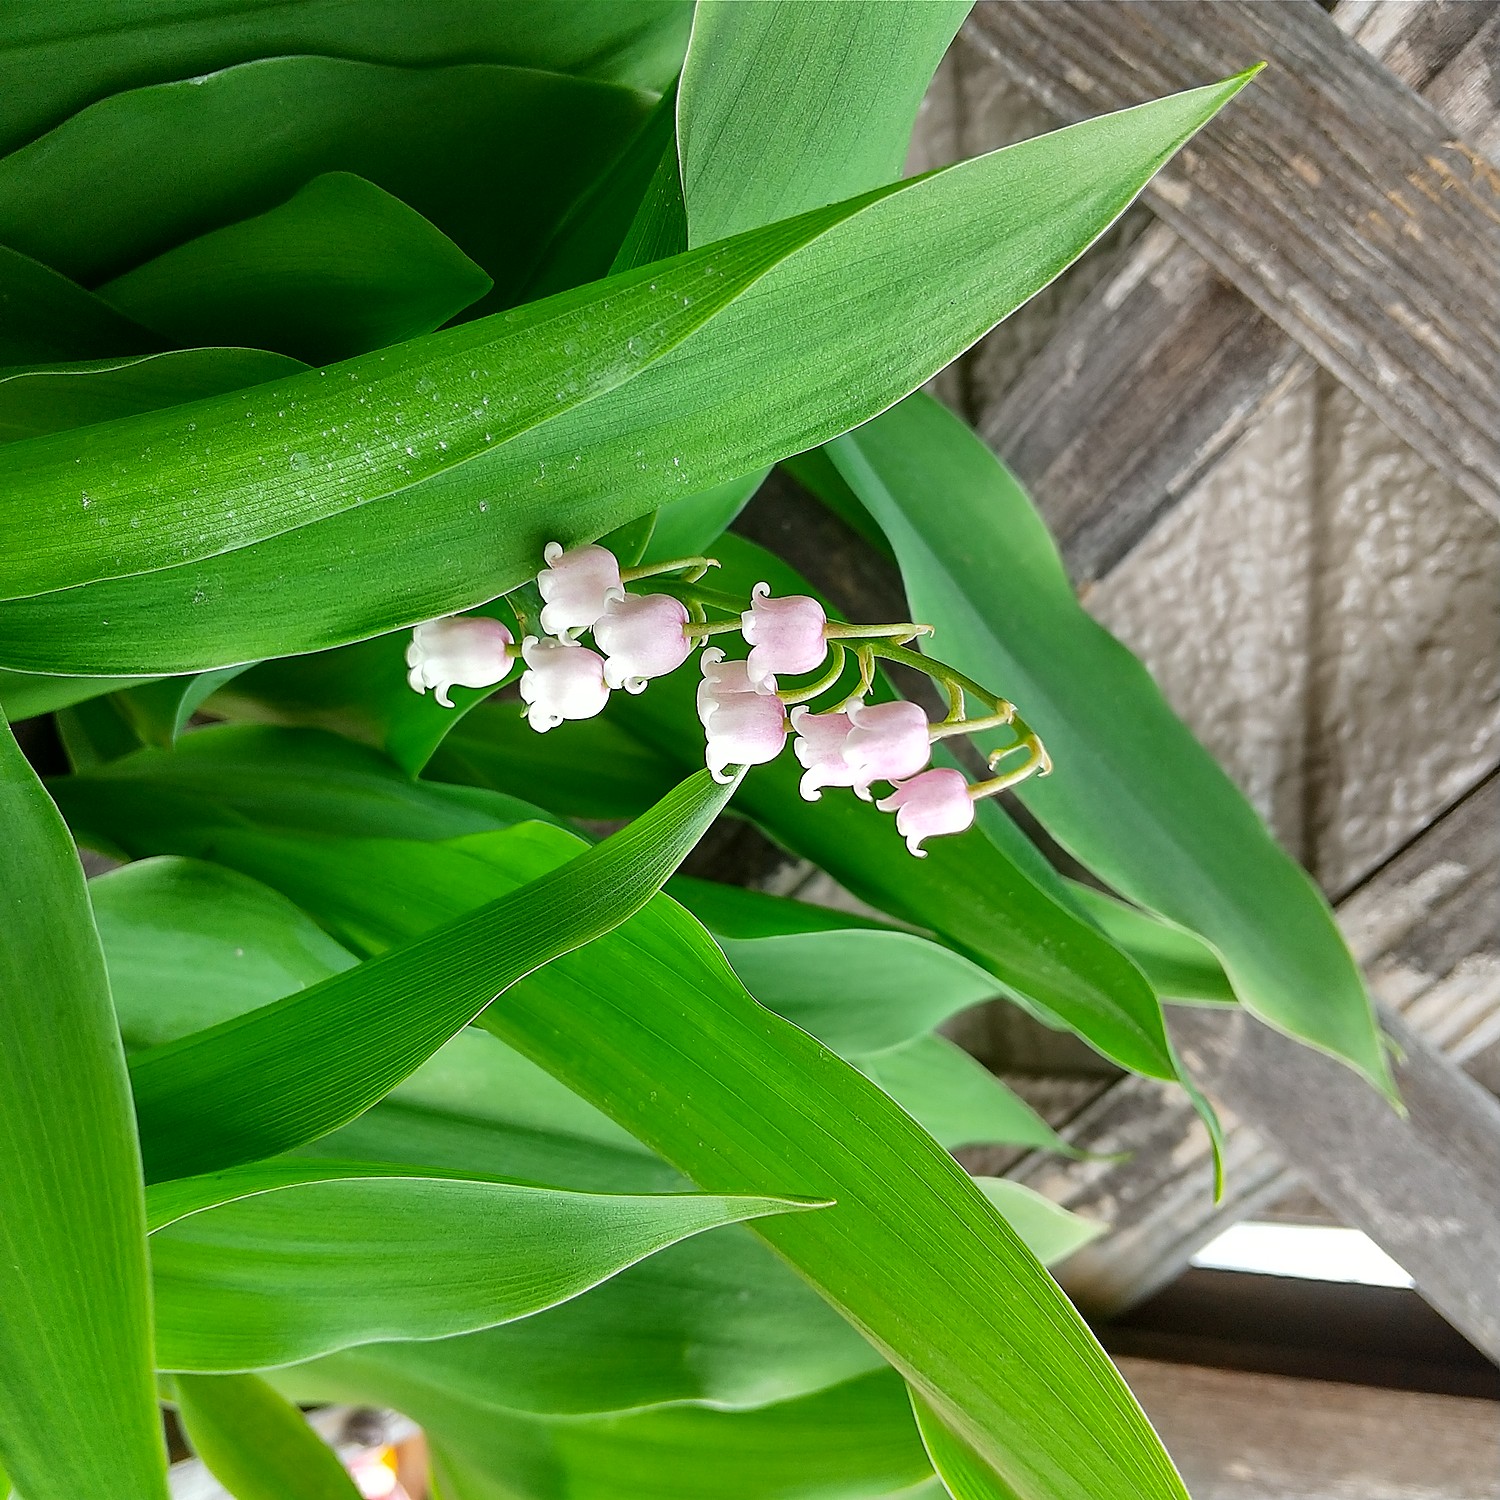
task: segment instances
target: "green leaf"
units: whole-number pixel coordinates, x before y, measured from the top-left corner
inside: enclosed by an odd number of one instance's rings
[[[946,660],[980,678],[998,679],[1050,748],[1057,770],[1021,790],[1024,801],[1059,841],[1121,894],[1204,938],[1217,953],[1241,1003],[1261,1019],[1350,1063],[1388,1093],[1393,1087],[1365,986],[1324,901],[1309,877],[1279,848],[1245,799],[1171,711],[1144,667],[1078,605],[1053,543],[1020,487],[973,434],[935,402],[919,396],[830,447],[830,456],[897,548],[912,608],[935,626]],[[997,588],[991,559],[1004,558],[1003,587]]]
[[[190,1175],[272,1155],[332,1130],[368,1108],[509,987],[539,966],[609,930],[642,906],[688,853],[731,793],[702,772],[685,782],[644,817],[570,863],[425,937],[282,1001],[139,1056],[130,1069],[148,1181]]]
[[[518,282],[566,209],[630,137],[647,110],[644,97],[624,87],[522,69],[477,64],[412,70],[318,56],[265,57],[204,76],[113,94],[0,161],[0,240],[79,281],[96,284],[206,232],[269,210],[321,172],[352,172],[385,189],[434,224],[503,287]]]
[[[260,57],[312,54],[415,68],[478,62],[577,74],[660,92],[678,72],[693,10],[686,0],[508,0],[504,6],[466,0],[429,0],[419,12],[375,6],[350,7],[342,0],[304,0],[295,6],[185,7],[180,0],[100,0],[60,7],[47,0],[13,0],[0,56],[0,151],[8,151],[109,93],[211,72]]]
[[[259,348],[203,348],[47,365],[0,375],[0,442],[8,442],[89,425],[264,383],[304,369],[300,361]]]
[[[1106,1232],[1107,1226],[1066,1210],[1025,1185],[1002,1178],[977,1178],[977,1184],[988,1200],[1002,1215],[1014,1231],[1044,1265],[1056,1264]]]
[[[6,564],[11,593],[148,568],[232,546],[240,550],[140,577],[0,606],[4,665],[69,673],[197,669],[335,644],[493,598],[534,572],[541,542],[601,534],[681,493],[696,493],[846,430],[907,392],[1066,266],[1118,214],[1162,161],[1243,84],[1242,78],[1058,132],[891,189],[532,306],[514,322],[473,322],[323,374],[277,383],[255,407],[228,397],[184,407],[160,434],[149,414],[62,443],[45,437],[16,448],[7,516],[30,544]],[[519,383],[520,328],[549,327],[535,361],[564,358],[565,327],[602,294],[613,304],[577,343],[566,378],[580,382],[570,409],[542,422],[557,385]],[[206,442],[221,479],[183,519],[178,469],[193,473]],[[526,425],[520,394],[535,392],[537,428],[493,446],[483,440]],[[481,398],[492,388],[518,400],[505,424],[487,415]],[[403,442],[391,436],[391,401],[412,406]],[[288,454],[287,471],[262,481],[260,458]],[[290,571],[304,581],[295,600],[270,584]],[[666,292],[686,277],[692,308]],[[364,564],[353,574],[345,564],[352,545]],[[584,401],[586,382],[610,391]],[[754,291],[735,295],[737,271]],[[91,494],[87,523],[76,494]],[[673,353],[647,360],[682,334]],[[688,338],[687,321],[708,323]]]
[[[1162,998],[1177,1002],[1233,1004],[1238,1000],[1219,959],[1211,947],[1196,935],[1093,888],[1069,880],[1067,886],[1072,899],[1142,969]]]
[[[227,667],[193,675],[162,679],[118,693],[116,699],[143,744],[170,750],[198,708],[245,669],[241,667]]]
[[[645,199],[654,205],[661,190],[659,180],[664,163],[670,165],[675,180],[675,117],[676,87],[668,89],[619,158],[610,165],[570,209],[543,250],[516,302],[531,301],[680,252],[687,246],[683,235],[661,243],[654,253],[638,253],[641,233],[636,224]],[[678,218],[682,200],[677,190]],[[658,242],[653,235],[648,242],[654,248]]]
[[[102,285],[97,294],[122,312],[173,344],[239,344],[275,350],[319,366],[435,330],[484,295],[492,284],[490,277],[423,217],[378,187],[349,172],[319,175],[276,208],[188,241]]]
[[[998,986],[994,975],[949,949],[907,932],[851,929],[767,936],[741,940],[720,936],[719,943],[739,977],[757,998],[844,1055],[874,1053],[908,1043],[960,1011],[995,996]]]
[[[887,1370],[793,1401],[736,1413],[681,1406],[614,1417],[548,1420],[506,1414],[435,1397],[413,1382],[388,1381],[389,1396],[417,1413],[432,1443],[441,1494],[463,1500],[548,1500],[562,1493],[576,1500],[752,1500],[867,1500],[906,1491],[932,1472],[898,1378]]]
[[[406,1377],[461,1401],[518,1412],[580,1415],[696,1401],[722,1409],[754,1408],[808,1394],[883,1367],[877,1353],[797,1276],[747,1231],[727,1228],[665,1249],[588,1293],[535,1316],[456,1338],[414,1344],[367,1346],[342,1352],[287,1373],[285,1379],[304,1398],[341,1400],[378,1398],[386,1380]]]
[[[679,154],[690,245],[703,244],[888,183],[899,175],[917,110],[937,65],[969,11],[973,0],[809,5],[783,0],[753,5],[699,0],[683,72],[678,111]]]
[[[195,1453],[237,1500],[358,1500],[360,1492],[336,1456],[307,1423],[301,1412],[262,1380],[247,1374],[211,1376],[180,1374],[172,1382],[180,1420]]]
[[[49,676],[0,670],[0,705],[9,721],[13,722],[53,711],[118,689],[150,680],[143,678],[101,678]]]
[[[355,1345],[390,1340],[446,1337],[524,1317],[587,1291],[627,1266],[685,1237],[730,1223],[820,1206],[804,1199],[692,1194],[634,1196],[581,1193],[517,1183],[423,1175],[421,1170],[300,1162],[262,1164],[211,1178],[164,1184],[178,1215],[151,1234],[158,1364],[169,1371],[233,1372],[282,1366]],[[198,1190],[212,1202],[199,1208],[192,1199]]]
[[[837,1200],[822,1237],[759,1231],[886,1353],[1040,1495],[1077,1495],[1134,1472],[1143,1494],[1178,1494],[1155,1444],[1115,1373],[1064,1299],[948,1155],[870,1083],[799,1030],[755,1004],[689,914],[663,897],[581,954],[563,957],[512,990],[481,1024],[565,1083],[712,1192],[792,1192]],[[316,1002],[319,988],[187,1041],[233,1058],[243,1073],[228,1068],[182,1097],[211,1098],[226,1113],[225,1090],[264,1087],[268,1068],[286,1055],[269,1045],[287,1009]],[[298,1061],[319,1076],[319,1106],[346,1087],[329,1070],[358,1070],[364,1101],[380,1093],[382,1065],[370,1057],[373,1006],[358,1009],[362,1025],[324,1033],[326,1041],[301,1040]],[[434,967],[443,937],[476,916],[438,930],[319,987],[366,979],[379,965],[408,964],[427,978],[423,1007],[438,1010]],[[216,1121],[188,1116],[174,1133],[153,1104],[158,1090],[138,1088],[147,1150],[155,1139],[202,1141]],[[571,846],[567,835],[540,825],[525,831],[543,869]],[[521,889],[519,896],[553,885],[608,844]],[[1054,1396],[1059,1380],[1088,1419],[1059,1414]],[[244,1154],[292,1144],[289,1121]],[[554,925],[570,905],[550,895],[544,904]],[[665,1112],[654,1102],[669,1089],[675,1107]],[[637,992],[673,1000],[642,1006]],[[414,897],[427,888],[426,874],[414,877]],[[324,1127],[303,1117],[303,1137]],[[248,1026],[266,1040],[246,1047]]]
[[[126,849],[131,857],[162,853],[202,854],[204,834],[231,825],[353,837],[441,839],[505,827],[517,821],[545,815],[519,800],[478,788],[412,781],[376,751],[324,732],[249,725],[206,728],[184,737],[174,750],[145,749],[84,775],[56,779],[51,788],[78,839],[105,850]]]
[[[660,797],[676,779],[679,770],[604,717],[570,724],[567,734],[538,735],[523,718],[516,704],[496,704],[475,707],[444,739],[426,768],[435,779],[482,787],[533,800],[566,817],[608,819],[634,816]]]
[[[951,1430],[916,1391],[910,1392],[911,1407],[926,1451],[940,1478],[944,1495],[952,1500],[1017,1500],[1016,1492],[962,1439]]]
[[[59,815],[4,725],[0,724],[0,1035],[0,1456],[28,1500],[68,1500],[120,1491],[166,1500],[166,1457],[156,1410],[139,1156],[133,1134],[123,1055],[114,1023],[106,974],[76,852]]]
[[[353,966],[356,960],[281,895],[235,871],[190,859],[165,857],[139,861],[94,879],[88,886],[108,969],[120,1034],[129,1052],[151,1047],[264,1005]]]
[[[140,353],[156,347],[152,335],[55,270],[7,246],[0,246],[0,366]]]
[[[969,1054],[942,1037],[931,1034],[875,1056],[853,1058],[854,1063],[943,1145],[951,1150],[963,1145],[1006,1144],[1076,1155],[1026,1102],[1015,1094]],[[1020,1225],[1012,1224],[1041,1259],[1047,1258]]]

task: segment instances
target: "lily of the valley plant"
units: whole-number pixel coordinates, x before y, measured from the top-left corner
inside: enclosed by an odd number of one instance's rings
[[[1168,1003],[1236,1005],[1390,1086],[1368,999],[1324,904],[1128,654],[1081,611],[1040,519],[995,455],[919,387],[1077,259],[1250,73],[902,181],[916,106],[969,8],[961,2],[586,0],[189,6],[78,0],[15,7],[0,80],[0,701],[0,1055],[0,1465],[20,1500],[167,1500],[163,1419],[238,1500],[351,1500],[354,1482],[302,1413],[327,1401],[393,1407],[423,1427],[439,1500],[785,1499],[1182,1500],[1181,1481],[1130,1392],[1044,1267],[1102,1232],[1016,1184],[968,1177],[953,1149],[986,1142],[1066,1150],[1042,1119],[938,1029],[970,1005],[1014,1002],[1130,1071],[1192,1088],[1163,1023]],[[868,625],[800,533],[826,509],[900,570],[908,619]],[[750,890],[721,838],[680,872],[712,824],[737,818],[824,880],[830,906]],[[778,465],[788,557],[734,523]],[[1065,879],[1016,818],[1010,788],[1045,832],[1094,878]]]

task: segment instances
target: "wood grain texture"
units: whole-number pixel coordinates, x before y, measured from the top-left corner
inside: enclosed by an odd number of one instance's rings
[[[1340,920],[1407,1055],[1397,1074],[1411,1117],[1402,1122],[1347,1070],[1236,1013],[1175,1010],[1171,1027],[1195,1074],[1226,1111],[1230,1196],[1216,1208],[1211,1201],[1212,1166],[1201,1126],[1183,1098],[1128,1078],[1103,1093],[1062,1130],[1073,1145],[1096,1152],[1136,1148],[1129,1161],[1064,1164],[1042,1155],[1029,1156],[1009,1173],[1114,1229],[1060,1268],[1063,1285],[1091,1312],[1107,1316],[1134,1305],[1171,1280],[1200,1247],[1230,1223],[1258,1211],[1302,1179],[1345,1222],[1364,1229],[1409,1271],[1423,1295],[1478,1345],[1500,1361],[1500,1106],[1460,1069],[1487,1067],[1500,1043],[1500,775],[1494,774],[1339,905]]]
[[[1336,1496],[1384,1500],[1500,1500],[1500,1424],[1494,1402],[1203,1368],[1127,1358],[1117,1361],[1180,1468],[1195,1500],[1327,1500]]]
[[[1474,145],[1456,140],[1440,114],[1343,33],[1311,0],[1258,4],[1235,0],[1140,0],[1125,6],[1110,0],[988,0],[977,7],[963,34],[987,48],[995,64],[1062,119],[1074,119],[1204,81],[1266,56],[1274,65],[1158,177],[1148,195],[1155,209],[1232,285],[1378,411],[1386,422],[1480,503],[1500,515],[1500,176]],[[1448,65],[1466,68],[1467,96],[1486,91],[1485,17],[1476,13],[1470,43]],[[1182,453],[1212,453],[1223,410]],[[1412,66],[1445,58],[1445,47],[1413,48]],[[1153,322],[1139,315],[1133,325],[1149,333]],[[1268,374],[1286,368],[1268,357]]]

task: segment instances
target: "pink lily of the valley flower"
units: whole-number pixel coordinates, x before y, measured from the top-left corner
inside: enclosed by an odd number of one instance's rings
[[[746,664],[743,660],[726,660],[724,652],[718,648],[708,648],[702,652],[699,660],[703,678],[698,687],[696,697],[698,716],[705,727],[713,711],[740,695],[758,695],[757,687],[749,680]],[[774,678],[770,683],[769,692],[775,693]]]
[[[416,626],[406,652],[409,685],[420,694],[432,688],[437,702],[447,709],[455,707],[449,695],[451,687],[485,688],[497,685],[508,675],[514,658],[512,633],[500,621],[482,616],[459,616],[436,619]]]
[[[819,801],[822,787],[852,787],[854,774],[845,758],[845,747],[853,727],[849,715],[843,712],[814,713],[804,705],[792,709],[791,721],[798,737],[793,741],[793,750],[805,770],[799,785],[800,796],[809,801]]]
[[[975,806],[963,773],[951,768],[933,768],[898,784],[890,796],[880,799],[876,805],[881,811],[895,811],[897,830],[906,840],[909,851],[920,858],[927,852],[921,848],[922,841],[931,836],[961,832],[971,826],[975,817]]]
[[[533,729],[544,732],[565,721],[591,718],[603,710],[610,693],[604,679],[604,660],[596,653],[572,642],[529,636],[523,641],[522,652],[527,668],[519,683],[520,696],[529,705],[526,716]]]
[[[853,777],[849,783],[863,800],[870,800],[870,783],[878,780],[896,783],[914,776],[930,763],[931,747],[928,716],[918,704],[904,699],[870,705],[857,703],[847,711],[852,727],[842,749],[843,758]]]
[[[536,582],[545,604],[538,615],[543,632],[561,638],[570,638],[596,624],[612,600],[622,599],[625,594],[617,558],[605,548],[593,544],[564,551],[558,542],[550,542],[544,548],[544,558],[548,566],[538,574]]]
[[[770,762],[782,751],[788,730],[785,708],[773,690],[763,693],[752,687],[743,662],[724,660],[722,651],[712,648],[702,653],[701,662],[704,678],[698,689],[698,711],[706,732],[706,764],[716,780],[726,783],[731,778],[724,773],[729,766],[746,766]]]
[[[741,614],[743,639],[752,647],[746,663],[750,681],[761,692],[774,692],[776,687],[763,685],[774,675],[793,675],[812,671],[822,665],[829,649],[824,630],[828,617],[820,604],[808,596],[771,597],[768,583],[761,582],[752,589],[752,607]]]
[[[622,688],[634,694],[643,691],[649,679],[670,673],[686,660],[694,645],[684,630],[689,618],[685,605],[669,595],[628,595],[610,601],[593,628],[594,641],[605,655],[604,681],[612,688]]]

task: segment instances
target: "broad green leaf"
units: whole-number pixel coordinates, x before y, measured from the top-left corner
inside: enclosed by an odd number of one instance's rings
[[[1144,1494],[1177,1495],[1168,1466],[1112,1369],[1068,1304],[949,1156],[872,1084],[750,998],[711,942],[681,908],[662,897],[580,956],[561,959],[486,1012],[482,1024],[653,1147],[710,1192],[789,1192],[837,1200],[819,1215],[834,1226],[826,1236],[799,1236],[763,1226],[760,1232],[861,1329],[1038,1495],[1080,1494],[1133,1472]],[[319,996],[318,987],[201,1036],[259,1080],[279,1053],[268,1044],[278,1016]],[[362,1027],[304,1041],[298,1061],[319,1073],[322,1118],[332,1069],[352,1066],[377,1079],[362,1101],[381,1092],[380,1066],[370,1064],[369,1006]],[[437,944],[472,916],[325,983],[322,990],[423,954],[428,1014],[437,1009]],[[137,1091],[148,1147],[166,1132],[154,1089]],[[540,825],[528,830],[544,867],[569,845],[566,835]],[[293,1144],[292,1123],[279,1115],[277,1134],[250,1147],[239,1132],[235,1149],[247,1155]],[[626,973],[647,992],[674,990],[674,1004],[644,1007],[618,981]],[[607,844],[520,889],[534,894],[611,846]],[[245,1086],[221,1072],[211,1092],[220,1114],[227,1113],[224,1091]],[[1057,1382],[1071,1390],[1077,1417],[1057,1412]],[[246,1023],[257,1023],[267,1043],[250,1051],[244,1044]],[[208,1120],[198,1116],[194,1149],[200,1159]],[[324,1127],[304,1117],[297,1128],[304,1137]],[[549,897],[554,923],[571,908]],[[675,1100],[670,1112],[655,1102],[666,1088]]]
[[[972,0],[904,0],[808,5],[781,0],[751,5],[699,0],[678,95],[678,127],[681,174],[691,245],[707,243],[880,185],[899,176],[918,107],[939,62],[971,7]]]
[[[1241,1003],[1262,1019],[1351,1063],[1385,1092],[1393,1087],[1365,986],[1323,899],[1308,876],[1277,845],[1245,799],[1172,712],[1139,661],[1080,608],[1046,528],[1015,481],[968,429],[929,398],[917,397],[828,449],[844,478],[883,526],[897,551],[913,609],[936,626],[945,656],[963,670],[999,678],[1043,737],[1058,767],[1052,776],[1028,784],[1020,795],[1056,838],[1117,891],[1205,939],[1216,951]],[[997,588],[993,561],[1003,557],[1003,587]]]
[[[564,816],[599,820],[634,816],[660,797],[676,778],[679,770],[607,719],[597,718],[568,725],[569,732],[539,736],[522,717],[517,704],[500,703],[477,706],[443,740],[426,769],[434,779],[484,787],[533,800]]]
[[[758,999],[844,1055],[875,1053],[910,1042],[962,1010],[997,995],[996,976],[954,951],[912,934],[867,928],[767,936],[747,940],[719,937],[719,943],[742,982]]]
[[[349,172],[318,175],[278,207],[186,242],[102,285],[97,293],[111,305],[173,344],[239,344],[275,350],[315,365],[327,364],[434,330],[483,296],[492,284],[490,277],[423,217],[380,188]]]
[[[552,970],[548,988],[519,986],[480,1022],[620,1122],[709,1191],[752,1190],[777,1173],[783,1190],[828,1196],[836,1206],[799,1219],[826,1225],[820,1233],[769,1220],[758,1231],[895,1363],[1028,1495],[1181,1495],[1179,1483],[1124,1387],[1067,1302],[952,1159],[880,1091],[802,1032],[754,1003],[686,912],[662,898],[594,950],[593,961]],[[628,970],[647,983],[650,963],[663,964],[691,985],[692,1005],[644,1009],[622,994],[614,976]],[[675,1107],[662,1111],[653,1100],[669,1088]]]
[[[166,1459],[156,1408],[139,1154],[132,1130],[124,1061],[111,1009],[108,982],[77,856],[61,819],[4,724],[0,723],[0,1161],[0,1459],[29,1500],[69,1500],[125,1490],[143,1500],[166,1497]]]
[[[79,281],[96,284],[196,236],[271,209],[321,172],[348,171],[375,183],[431,221],[503,287],[519,279],[569,205],[623,146],[647,111],[644,97],[627,88],[525,69],[480,65],[409,69],[325,57],[284,55],[106,97],[0,161],[0,240]]]
[[[127,1050],[143,1050],[249,1011],[353,966],[356,960],[281,895],[255,881],[219,866],[182,858],[146,859],[94,879],[88,886],[108,970],[120,1032]]]
[[[657,92],[678,72],[693,8],[686,0],[508,0],[500,6],[483,0],[429,0],[419,10],[370,4],[352,8],[342,0],[306,0],[296,5],[223,6],[198,0],[112,0],[60,6],[49,0],[11,0],[0,58],[0,150],[10,151],[92,102],[125,89],[203,74],[261,57],[312,54],[416,68],[477,61],[599,78]]]
[[[965,1442],[949,1429],[926,1401],[914,1389],[910,1394],[911,1406],[926,1452],[940,1478],[943,1494],[951,1500],[1016,1500],[1016,1492]]]
[[[883,1363],[873,1349],[801,1280],[746,1230],[726,1228],[663,1250],[592,1291],[536,1316],[451,1339],[354,1348],[285,1374],[304,1399],[366,1399],[379,1395],[386,1378],[415,1378],[434,1391],[482,1406],[521,1412],[580,1415],[696,1401],[724,1409],[754,1408],[808,1394],[880,1368]]]
[[[649,1495],[654,1500],[867,1500],[906,1491],[932,1473],[900,1381],[891,1371],[880,1371],[800,1399],[748,1411],[720,1412],[698,1407],[678,1407],[611,1417],[554,1420],[508,1415],[433,1395],[418,1384],[390,1377],[382,1387],[422,1422],[432,1444],[441,1495],[471,1500],[634,1500]]]
[[[670,501],[657,512],[656,526],[647,555],[647,561],[665,561],[704,554],[748,503],[762,482],[763,475],[759,471],[752,475],[727,481],[697,494]]]
[[[875,194],[533,306],[523,317],[559,325],[596,295],[610,296],[614,344],[589,371],[610,392],[581,401],[586,370],[574,368],[580,399],[565,412],[483,453],[498,425],[481,401],[502,370],[508,395],[517,377],[498,351],[516,325],[481,321],[388,351],[384,370],[362,363],[277,384],[256,407],[229,397],[180,409],[197,430],[159,439],[150,463],[140,457],[151,414],[93,430],[89,459],[122,464],[90,492],[95,521],[80,525],[78,454],[32,439],[25,471],[18,457],[9,514],[31,518],[23,535],[54,539],[13,559],[5,572],[11,592],[146,567],[298,527],[257,545],[145,576],[0,606],[4,666],[71,673],[198,669],[336,644],[494,598],[535,571],[541,543],[600,534],[681,494],[699,492],[848,429],[909,391],[1065,267],[1120,212],[1159,164],[1246,81],[1241,78],[1058,132]],[[782,245],[749,292],[734,297],[672,352],[616,384],[631,310],[695,266],[714,265],[720,289],[753,249]],[[213,486],[213,514],[183,521],[174,477],[207,442],[226,479]],[[276,483],[228,476],[237,453],[258,473],[266,452],[287,456],[288,469]],[[392,437],[389,402],[411,395],[404,442]],[[271,583],[291,570],[301,581],[295,599]],[[705,309],[676,305],[668,329]],[[252,489],[228,521],[225,503],[247,485]],[[169,489],[175,497],[169,513],[149,498]],[[364,563],[354,574],[346,565],[351,545]],[[98,527],[98,516],[119,514],[122,526]]]
[[[48,676],[0,670],[0,706],[11,723],[48,712],[148,680],[141,678],[97,678]]]
[[[63,360],[89,359],[98,356],[138,354],[156,347],[152,335],[55,270],[7,246],[0,246],[0,367]]]
[[[165,678],[120,692],[116,699],[144,745],[170,749],[198,709],[216,692],[244,671],[244,667],[227,667],[188,676]]]
[[[138,1056],[130,1069],[148,1181],[156,1181],[256,1160],[325,1134],[367,1109],[508,988],[530,972],[619,924],[642,906],[681,862],[731,794],[703,772],[682,784],[645,816],[564,866],[429,935],[267,1007]]]
[[[1070,880],[1067,886],[1072,899],[1124,951],[1131,956],[1163,998],[1178,1002],[1236,1004],[1236,995],[1214,950],[1195,934],[1093,888]]]
[[[143,748],[140,736],[119,700],[113,694],[103,697],[88,699],[56,712],[56,727],[74,773],[86,773],[99,770],[111,763]]]
[[[1005,992],[1051,1024],[1066,1024],[1101,1052],[1135,1071],[1166,1079],[1178,1076],[1157,997],[1140,971],[1068,899],[1052,890],[1053,874],[1042,880],[978,830],[930,842],[927,859],[913,860],[888,815],[846,792],[830,791],[814,804],[800,798],[800,767],[790,755],[750,772],[734,804],[781,843],[821,866],[857,896],[907,922],[932,930],[996,978]],[[654,683],[650,691],[627,701],[616,694],[608,715],[683,767],[698,760],[702,743],[690,679],[682,674]],[[768,579],[776,593],[806,593],[803,581],[771,555],[732,535],[717,546],[725,589],[745,595],[757,579]],[[1002,691],[1011,687],[1003,678],[992,684]]]
[[[158,1364],[170,1371],[233,1372],[282,1366],[363,1343],[451,1336],[524,1317],[585,1292],[625,1267],[687,1236],[760,1216],[819,1207],[806,1199],[684,1194],[649,1196],[582,1193],[518,1183],[464,1179],[400,1169],[301,1162],[244,1167],[201,1184],[218,1202],[196,1208],[191,1204],[150,1236]],[[198,1181],[165,1184],[168,1199],[190,1196]]]
[[[680,252],[687,245],[683,236],[665,244],[655,253],[637,253],[637,247],[621,250],[633,235],[643,198],[656,199],[658,173],[664,161],[675,165],[675,87],[665,93],[619,158],[611,163],[565,215],[539,257],[515,302],[530,301]]]
[[[232,825],[293,829],[300,833],[360,837],[444,839],[508,826],[517,821],[546,815],[519,800],[479,788],[412,781],[376,751],[324,732],[249,725],[206,728],[184,737],[174,750],[145,749],[87,775],[60,778],[51,785],[76,837],[96,848],[126,850],[131,857],[162,853],[202,854],[204,833]]]
[[[873,1056],[850,1059],[946,1148],[982,1144],[1009,1144],[1075,1155],[1036,1112],[962,1048],[939,1036],[929,1035]],[[1043,1261],[1048,1258],[1019,1225],[1012,1224]]]
[[[1025,1185],[1002,1178],[977,1178],[977,1184],[988,1200],[1001,1214],[1017,1235],[1044,1265],[1056,1264],[1106,1232],[1107,1226],[1066,1210]]]
[[[179,1375],[171,1381],[180,1420],[195,1453],[236,1500],[358,1500],[360,1492],[334,1453],[310,1427],[300,1411],[255,1375]]]
[[[300,361],[259,348],[197,348],[49,365],[0,374],[0,442],[8,442],[84,426],[263,383],[304,369]]]
[[[260,388],[259,395],[211,398],[75,434],[38,439],[11,450],[17,496],[10,515],[45,517],[66,536],[66,545],[33,543],[3,577],[13,594],[41,592],[211,556],[347,511],[430,479],[611,390],[632,381],[796,250],[859,209],[857,204],[824,211],[652,268],[588,287]],[[265,456],[280,436],[281,451],[274,470]],[[407,424],[404,406],[424,409]]]

